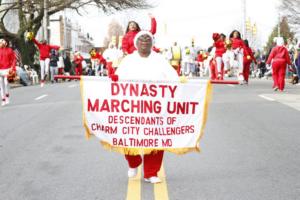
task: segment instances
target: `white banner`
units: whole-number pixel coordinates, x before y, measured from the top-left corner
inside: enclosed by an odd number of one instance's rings
[[[206,121],[208,104],[211,96],[211,85],[209,81],[201,80],[190,80],[186,83],[173,82],[129,81],[123,81],[113,82],[106,78],[92,77],[87,77],[81,76],[81,92],[83,107],[83,114],[84,126],[88,135],[94,135],[98,137],[103,145],[107,148],[121,153],[133,155],[144,153],[147,154],[154,150],[165,150],[179,154],[195,150],[199,150],[199,143]]]

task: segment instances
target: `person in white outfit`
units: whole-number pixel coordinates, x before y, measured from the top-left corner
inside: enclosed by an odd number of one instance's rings
[[[160,80],[179,81],[179,76],[175,70],[162,55],[158,54],[151,50],[153,45],[153,37],[151,33],[147,31],[140,31],[135,37],[134,44],[137,49],[134,53],[127,55],[121,62],[114,76],[118,76],[119,79],[124,80],[146,80],[155,81]],[[163,157],[163,151],[156,151],[142,157],[141,155],[134,156],[130,155],[125,155],[127,161],[129,166],[128,175],[129,178],[136,176],[138,167],[144,161],[144,178],[146,182],[155,183],[161,182],[157,175],[162,163]]]

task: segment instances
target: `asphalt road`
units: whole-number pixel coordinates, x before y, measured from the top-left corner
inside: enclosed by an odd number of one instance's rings
[[[169,200],[295,200],[300,198],[300,86],[294,86],[288,85],[286,92],[279,94],[271,91],[271,81],[261,80],[252,80],[249,86],[227,85],[214,85],[213,100],[210,106],[207,126],[205,130],[205,134],[200,145],[203,152],[178,156],[166,153],[164,159],[164,168],[166,176],[167,195]],[[85,139],[81,115],[81,104],[79,86],[78,82],[52,84],[41,88],[37,86],[16,88],[11,91],[11,104],[0,108],[0,200],[124,200],[128,195],[127,166],[123,156],[116,153],[104,151],[96,138],[89,140]],[[159,199],[154,193],[153,185],[141,182],[141,199],[146,200]]]

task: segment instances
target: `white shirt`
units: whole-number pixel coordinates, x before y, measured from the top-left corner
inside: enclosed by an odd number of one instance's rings
[[[134,53],[126,56],[121,62],[116,72],[120,80],[124,79],[127,80],[149,80],[153,81],[162,80],[179,81],[178,75],[174,68],[169,64],[167,60],[163,58],[160,54],[152,51],[148,57],[141,57],[136,50]]]

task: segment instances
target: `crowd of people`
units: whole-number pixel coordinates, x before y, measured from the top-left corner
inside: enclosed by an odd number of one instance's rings
[[[240,84],[249,84],[249,77],[257,77],[259,78],[272,76],[274,81],[273,88],[280,91],[284,90],[283,82],[286,76],[286,72],[292,74],[292,82],[297,84],[300,74],[300,46],[293,43],[290,39],[285,44],[282,38],[275,38],[273,48],[266,54],[258,50],[253,51],[247,39],[243,39],[239,31],[235,30],[227,36],[222,33],[212,33],[212,39],[211,46],[206,49],[202,49],[194,45],[194,42],[181,48],[176,41],[168,48],[160,48],[153,45],[152,51],[161,54],[170,64],[176,70],[177,74],[190,77],[204,77],[208,76],[211,80],[223,80],[229,77],[236,77]],[[121,44],[117,45],[111,42],[104,51],[94,48],[89,51],[90,56],[84,58],[78,50],[72,53],[62,49],[58,46],[48,44],[46,40],[37,41],[31,32],[27,36],[28,42],[32,41],[38,49],[39,57],[39,67],[38,69],[22,64],[18,50],[10,50],[8,40],[1,39],[1,55],[0,77],[2,100],[2,105],[7,104],[9,95],[7,91],[7,86],[9,81],[13,81],[16,73],[22,85],[28,85],[40,82],[41,87],[43,87],[48,76],[51,83],[55,83],[54,76],[58,74],[68,76],[72,75],[105,76],[111,77],[114,73],[122,59],[136,51],[135,42],[135,37],[142,30],[136,21],[129,21],[126,31]],[[156,32],[157,24],[156,19],[150,13],[151,27],[149,31],[154,37]],[[11,55],[15,52],[15,59],[5,56],[9,51]]]

